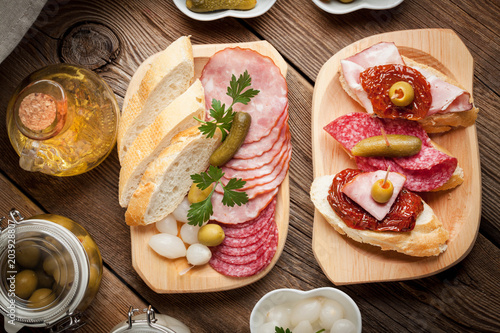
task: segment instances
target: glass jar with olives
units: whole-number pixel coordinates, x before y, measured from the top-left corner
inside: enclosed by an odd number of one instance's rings
[[[83,325],[80,316],[97,294],[100,285],[103,269],[101,255],[95,242],[84,228],[72,220],[59,215],[45,214],[23,219],[18,211],[12,210],[7,227],[0,233],[0,248],[5,250],[0,253],[0,312],[5,318],[5,332],[16,332],[24,326],[49,328],[51,332],[60,332],[69,328],[73,329]]]

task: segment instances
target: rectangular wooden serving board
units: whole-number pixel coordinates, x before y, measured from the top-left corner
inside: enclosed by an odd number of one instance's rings
[[[277,195],[277,201],[275,217],[279,233],[278,247],[272,261],[265,270],[251,277],[240,278],[224,276],[211,268],[209,264],[193,268],[183,275],[178,274],[189,267],[186,258],[171,260],[159,255],[151,249],[148,243],[152,235],[159,233],[154,224],[146,226],[137,226],[131,227],[131,240],[132,262],[133,267],[149,287],[157,293],[187,293],[220,291],[238,288],[252,283],[264,277],[273,267],[279,258],[283,250],[287,235],[289,219],[289,179],[288,174],[281,185]],[[232,44],[193,45],[193,51],[195,70],[195,79],[199,78],[205,65],[213,54],[228,47],[237,47],[253,49],[263,55],[270,57],[280,69],[283,76],[286,77],[287,64],[275,48],[266,41]],[[149,58],[139,67],[131,81],[130,86],[138,84],[138,78],[142,78],[143,74],[156,55]],[[124,104],[129,99],[126,94]]]
[[[324,273],[335,285],[402,280],[425,277],[440,272],[462,260],[471,250],[478,233],[481,207],[481,180],[476,125],[437,135],[430,135],[433,140],[450,151],[464,171],[465,177],[464,183],[452,190],[421,194],[422,198],[429,204],[450,234],[447,250],[439,256],[422,258],[409,256],[392,251],[381,251],[379,247],[359,243],[336,232],[316,209],[314,216],[313,235],[313,252]],[[452,30],[432,29],[392,32],[368,37],[346,47],[337,53],[326,62],[318,74],[314,90],[312,108],[312,137],[314,177],[330,174],[335,174],[346,168],[356,168],[355,162],[350,159],[339,143],[322,128],[338,117],[351,112],[364,112],[364,109],[343,90],[339,81],[340,61],[382,41],[395,43],[401,54],[437,69],[454,79],[468,91],[472,93],[473,79],[473,59],[469,51],[457,35]]]

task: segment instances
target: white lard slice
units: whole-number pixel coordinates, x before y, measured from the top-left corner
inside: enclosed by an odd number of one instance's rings
[[[377,180],[385,178],[387,171],[379,170],[374,172],[368,172],[359,174],[342,188],[342,192],[359,205],[374,217],[380,221],[388,214],[392,206],[403,187],[406,180],[405,176],[396,172],[389,172],[388,180],[392,182],[394,189],[393,194],[388,202],[384,204],[379,203],[374,200],[371,195],[371,189],[373,185]]]

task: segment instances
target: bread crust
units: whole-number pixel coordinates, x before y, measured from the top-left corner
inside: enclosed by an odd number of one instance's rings
[[[124,103],[118,130],[117,141],[117,148],[120,161],[122,161],[127,152],[129,147],[134,141],[139,132],[136,128],[139,126],[138,121],[143,122],[142,126],[148,126],[155,118],[156,114],[152,113],[152,108],[146,107],[149,100],[156,98],[154,95],[157,88],[165,85],[165,83],[172,86],[167,95],[162,93],[161,97],[164,101],[164,108],[174,99],[185,91],[193,81],[194,75],[194,61],[192,47],[189,37],[182,36],[171,44],[163,51],[147,59],[137,70],[128,88],[127,95],[129,97]],[[165,81],[172,81],[176,81],[174,85]]]
[[[200,81],[196,80],[190,88],[175,100],[164,110],[156,117],[155,121],[143,130],[130,146],[129,150],[121,162],[121,167],[119,181],[119,202],[122,207],[126,207],[134,190],[136,189],[146,168],[160,153],[163,149],[169,145],[174,135],[199,123],[193,117],[204,119],[205,113],[205,106],[204,91]]]
[[[472,94],[471,93],[469,101],[473,106],[472,110],[457,112],[437,113],[418,121],[427,133],[443,133],[458,127],[466,127],[474,124],[476,120],[479,109],[474,106]],[[407,65],[412,67],[416,66],[434,74],[442,80],[448,83],[452,84],[465,90],[459,83],[445,75],[445,74],[432,67],[419,63],[407,57],[401,56]],[[350,97],[362,106],[362,104],[355,94],[350,89],[345,79],[341,67],[339,70],[339,80],[342,87]]]
[[[163,150],[159,156],[148,167],[143,176],[139,185],[132,196],[124,218],[128,226],[146,225],[157,222],[168,215],[179,205],[186,195],[192,183],[189,175],[205,171],[209,164],[209,158],[213,151],[220,145],[221,133],[217,130],[214,137],[209,139],[199,131],[198,127],[194,126],[176,135],[169,146]],[[162,196],[161,192],[168,188],[165,199],[158,204],[163,208],[161,212],[152,208]]]
[[[430,206],[423,202],[424,206],[423,212],[418,216],[415,227],[411,232],[385,232],[366,230],[359,230],[348,227],[345,223],[334,211],[327,200],[328,192],[333,181],[334,175],[327,175],[315,178],[311,186],[310,197],[316,208],[333,228],[342,235],[346,235],[356,241],[373,245],[378,246],[383,250],[393,250],[407,255],[421,257],[436,256],[445,251],[447,247],[446,242],[449,238],[449,234],[437,217]]]

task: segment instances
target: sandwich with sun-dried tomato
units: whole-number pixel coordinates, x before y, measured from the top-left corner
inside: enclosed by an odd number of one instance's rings
[[[466,91],[456,82],[435,68],[419,63],[409,58],[402,56],[394,43],[386,42],[381,42],[341,61],[340,81],[345,91],[355,100],[364,107],[368,114],[374,114],[382,118],[402,118],[419,122],[428,133],[435,133],[444,132],[457,127],[465,127],[474,124],[477,117],[478,110],[474,105],[471,93]]]

